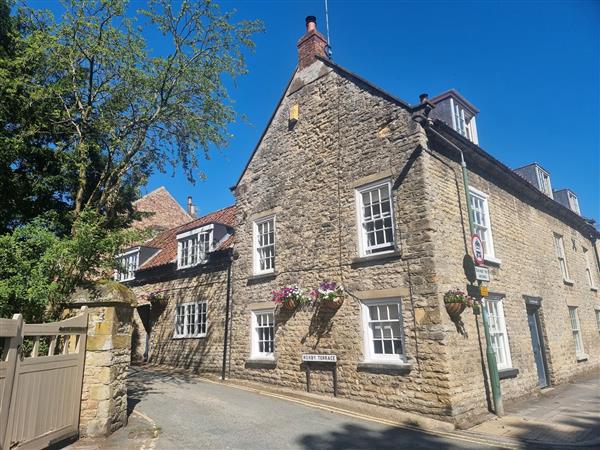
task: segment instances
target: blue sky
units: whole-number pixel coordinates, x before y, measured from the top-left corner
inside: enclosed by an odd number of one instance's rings
[[[410,103],[417,103],[419,93],[426,92],[432,96],[449,88],[457,89],[480,110],[477,121],[480,146],[510,167],[516,168],[535,161],[549,171],[554,189],[569,187],[578,195],[582,214],[600,220],[600,26],[600,3],[571,1],[481,1],[330,1],[330,32],[334,61]],[[249,123],[239,123],[230,127],[234,137],[224,153],[213,153],[211,160],[203,164],[208,179],[191,186],[180,173],[156,174],[150,180],[145,193],[163,184],[184,205],[188,194],[192,195],[201,215],[234,202],[229,189],[237,180],[297,63],[296,41],[304,33],[304,16],[317,15],[319,29],[325,32],[324,0],[249,0],[217,2],[225,9],[237,9],[239,19],[263,19],[266,31],[256,37],[256,51],[248,56],[249,74],[241,78],[230,92],[238,113],[246,115]],[[162,45],[159,38],[150,37],[150,45],[158,51]],[[132,6],[141,6],[143,0],[136,0]]]

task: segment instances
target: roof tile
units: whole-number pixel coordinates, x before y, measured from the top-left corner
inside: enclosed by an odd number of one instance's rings
[[[158,248],[159,252],[157,253],[140,266],[139,270],[144,270],[157,267],[168,264],[175,261],[177,256],[177,234],[178,234],[212,223],[217,223],[232,227],[234,226],[235,216],[235,206],[232,205],[191,221],[179,226],[170,229],[158,235],[154,238],[143,245],[145,247]],[[232,247],[235,240],[232,235],[220,244],[217,250],[223,250]]]

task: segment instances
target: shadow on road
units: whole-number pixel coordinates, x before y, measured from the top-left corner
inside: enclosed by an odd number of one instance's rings
[[[131,366],[128,376],[127,389],[128,417],[132,413],[138,403],[149,394],[163,395],[163,390],[156,386],[156,382],[167,382],[177,385],[190,384],[198,381],[191,374],[183,372],[166,371],[150,365],[142,366]]]
[[[300,438],[298,442],[302,448],[309,450],[378,449],[386,450],[406,448],[415,449],[454,449],[479,448],[481,444],[470,444],[466,442],[453,445],[445,438],[400,428],[390,427],[383,430],[374,430],[357,424],[345,424],[342,429],[324,434],[309,434]]]

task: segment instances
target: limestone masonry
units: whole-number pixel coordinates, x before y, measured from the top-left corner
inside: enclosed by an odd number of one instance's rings
[[[575,211],[553,199],[548,173],[536,165],[536,186],[480,149],[474,119],[478,111],[455,90],[412,107],[327,59],[325,41],[309,19],[307,33],[299,41],[299,64],[235,188],[236,205],[164,233],[143,246],[153,249],[129,283],[138,297],[134,350],[138,358],[200,372],[211,372],[304,390],[310,368],[311,391],[333,394],[335,364],[338,396],[414,412],[463,425],[483,420],[491,402],[481,316],[466,308],[459,323],[447,314],[443,295],[450,290],[473,290],[471,237],[460,163],[461,150],[469,172],[470,199],[476,231],[483,241],[490,279],[485,303],[505,400],[526,396],[543,387],[564,383],[576,375],[600,366],[600,310],[597,229]],[[315,289],[325,280],[344,286],[343,304],[337,309],[311,304],[289,309],[271,303],[272,292],[287,286]],[[337,362],[302,362],[302,354],[336,355]]]

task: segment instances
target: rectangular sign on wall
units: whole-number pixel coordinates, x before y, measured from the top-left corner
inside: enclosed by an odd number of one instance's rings
[[[475,269],[476,279],[480,281],[490,281],[489,270],[488,268],[479,266],[475,266]]]
[[[302,354],[302,361],[313,362],[336,362],[337,360],[337,355],[315,354]]]

